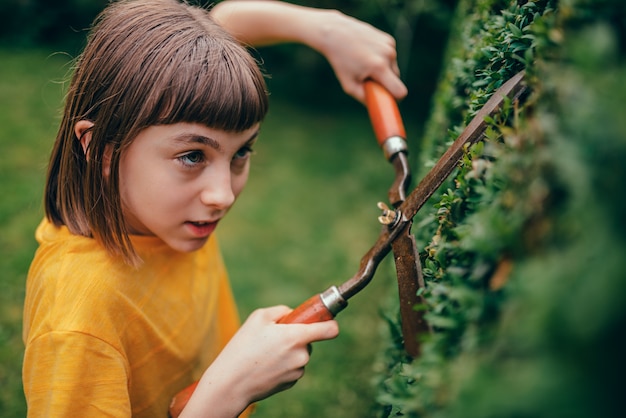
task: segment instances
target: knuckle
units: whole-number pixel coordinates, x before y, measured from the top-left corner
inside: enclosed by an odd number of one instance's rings
[[[383,72],[387,69],[389,68],[389,60],[381,57],[380,58],[373,61],[371,65],[372,71],[377,74],[379,74]]]
[[[304,368],[308,363],[310,359],[310,356],[307,349],[306,348],[301,350],[297,351],[299,352],[294,357],[294,366],[298,368],[298,369],[302,369],[302,373],[304,373]]]

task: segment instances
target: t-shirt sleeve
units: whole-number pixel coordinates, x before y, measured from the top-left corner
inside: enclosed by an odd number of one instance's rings
[[[119,418],[131,416],[127,363],[122,355],[110,345],[99,339],[86,334],[75,332],[49,332],[30,342],[25,353],[23,376],[24,388],[28,401],[28,417],[114,417]]]

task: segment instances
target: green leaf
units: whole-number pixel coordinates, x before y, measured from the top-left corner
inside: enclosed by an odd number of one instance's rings
[[[523,34],[522,30],[513,24],[508,22],[507,27],[514,36],[519,38],[523,36]]]

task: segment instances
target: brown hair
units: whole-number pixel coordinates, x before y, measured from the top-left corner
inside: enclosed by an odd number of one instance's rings
[[[123,0],[109,5],[94,22],[86,47],[77,61],[67,95],[63,117],[50,160],[45,196],[46,216],[56,225],[66,225],[72,233],[97,238],[111,254],[123,256],[128,263],[136,264],[138,259],[130,240],[122,212],[118,174],[120,155],[141,130],[153,125],[192,122],[231,132],[244,131],[263,119],[269,106],[263,74],[249,52],[212,20],[206,10],[175,0]],[[80,119],[93,122],[88,150],[84,153],[73,127]],[[102,175],[105,152],[110,156],[110,173],[108,179]]]

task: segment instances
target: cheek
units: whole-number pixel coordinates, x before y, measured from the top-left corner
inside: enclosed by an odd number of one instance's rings
[[[243,172],[239,174],[233,176],[232,185],[233,193],[236,197],[242,192],[246,185],[248,180],[249,170],[249,166],[247,166]]]
[[[156,164],[144,163],[139,159],[128,159],[121,162],[119,173],[120,193],[124,204],[131,207],[136,210],[138,206],[151,206],[157,204],[163,199],[169,195],[167,191],[170,186],[171,181],[167,176],[165,170],[158,168]]]

